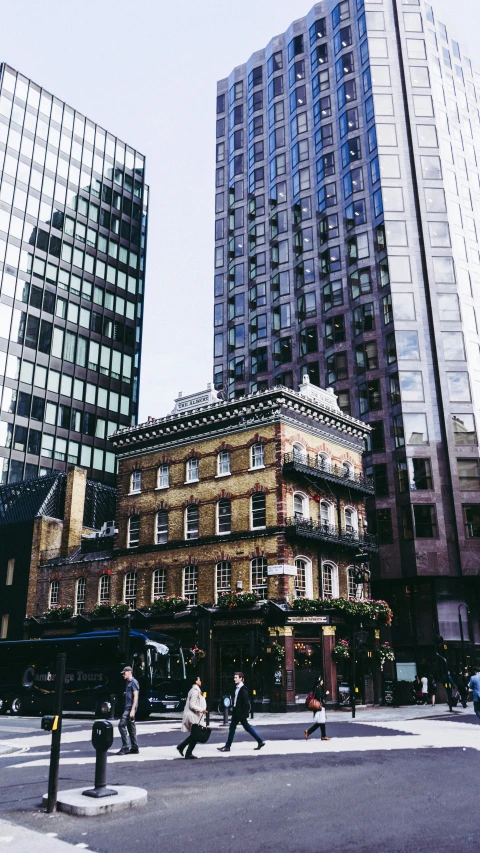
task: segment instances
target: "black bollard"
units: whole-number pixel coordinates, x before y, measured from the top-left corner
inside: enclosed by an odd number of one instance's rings
[[[107,758],[107,751],[112,746],[113,740],[113,726],[109,721],[103,720],[94,722],[92,733],[92,743],[96,751],[95,780],[95,787],[82,792],[83,795],[95,798],[117,795],[117,790],[106,788]]]

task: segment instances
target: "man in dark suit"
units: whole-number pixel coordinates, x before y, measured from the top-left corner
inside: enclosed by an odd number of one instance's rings
[[[229,752],[234,738],[237,726],[240,722],[246,732],[250,734],[257,742],[256,750],[260,750],[265,744],[254,728],[248,722],[248,715],[250,708],[250,704],[248,691],[244,683],[244,674],[237,671],[234,675],[234,680],[236,688],[233,704],[232,717],[229,729],[228,739],[224,747],[217,749],[222,752]]]

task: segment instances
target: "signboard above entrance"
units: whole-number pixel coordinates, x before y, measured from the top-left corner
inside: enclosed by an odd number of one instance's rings
[[[297,576],[297,567],[285,564],[279,564],[277,565],[271,565],[267,567],[268,576],[279,575]]]
[[[330,615],[304,616],[290,616],[290,614],[287,618],[287,624],[300,624],[313,623],[321,625],[330,625]]]

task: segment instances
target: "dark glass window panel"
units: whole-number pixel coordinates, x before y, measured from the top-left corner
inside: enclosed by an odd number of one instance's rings
[[[417,538],[437,538],[437,532],[436,509],[434,505],[425,505],[417,504],[413,506],[413,510],[415,523],[415,532]]]
[[[13,445],[13,449],[25,452],[26,448],[27,440],[27,435],[28,431],[26,427],[17,425],[15,428]]]
[[[17,407],[17,415],[28,418],[30,416],[31,398],[31,394],[23,392],[19,392],[18,396]]]
[[[393,537],[391,513],[391,509],[379,509],[377,512],[377,533],[381,544],[391,543],[393,541]]]
[[[85,412],[84,415],[83,432],[85,435],[94,436],[95,434],[95,430],[96,418],[94,414],[90,412]]]
[[[71,412],[71,407],[66,405],[60,404],[58,408],[58,415],[57,424],[58,426],[67,430],[70,428]]]
[[[45,252],[49,251],[48,247],[49,245],[49,236],[48,232],[44,231],[43,229],[39,228],[37,232],[37,248]],[[53,238],[56,240],[60,243],[59,238]],[[51,254],[54,253],[50,250]]]
[[[53,327],[52,323],[42,319],[40,326],[40,333],[39,337],[38,346],[39,351],[46,354],[50,353],[52,337],[52,331]]]
[[[61,239],[55,236],[56,235],[51,235],[50,240],[49,253],[55,257],[60,258],[61,244]]]
[[[38,455],[40,454],[41,442],[41,432],[38,430],[30,429],[28,437],[27,452],[31,454]]]
[[[43,290],[35,285],[32,285],[30,295],[30,305],[36,308],[40,309],[42,308]]]
[[[43,307],[44,312],[48,313],[53,315],[55,306],[55,294],[45,290],[44,294]]]
[[[102,199],[106,204],[111,205],[112,201],[112,188],[105,184],[103,184],[102,189]]]
[[[82,431],[83,411],[73,408],[71,415],[71,427],[70,425],[71,430],[76,432],[81,433]]]
[[[40,321],[38,317],[31,315],[29,315],[27,320],[25,338],[25,346],[35,349],[37,348]]]
[[[34,395],[32,399],[31,418],[34,420],[43,421],[44,417],[45,404],[45,400],[42,398]]]
[[[92,331],[102,334],[103,330],[103,315],[96,312],[92,312],[91,323],[91,327]]]
[[[125,327],[125,346],[133,347],[135,343],[135,331],[134,327],[127,325]]]
[[[389,496],[388,469],[386,464],[378,464],[373,466],[373,470],[375,487],[375,492],[377,497],[385,496]]]
[[[433,488],[431,465],[430,459],[426,458],[413,458],[410,460],[411,466],[411,490],[429,490]]]

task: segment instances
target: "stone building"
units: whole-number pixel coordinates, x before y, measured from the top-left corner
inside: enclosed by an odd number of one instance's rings
[[[235,669],[246,669],[260,699],[272,701],[276,707],[294,707],[296,696],[309,692],[314,675],[325,671],[336,700],[335,670],[331,654],[337,629],[349,632],[341,616],[317,608],[306,617],[294,602],[316,599],[353,599],[363,594],[354,572],[360,549],[362,563],[377,551],[376,538],[367,533],[364,500],[374,487],[362,471],[362,450],[369,427],[340,411],[334,394],[312,387],[306,379],[298,393],[281,387],[233,401],[222,402],[209,387],[205,393],[178,398],[171,415],[115,433],[111,440],[118,458],[118,493],[114,550],[91,552],[89,540],[72,555],[51,557],[40,566],[36,581],[35,632],[43,622],[39,618],[50,607],[53,577],[58,604],[72,607],[83,632],[95,605],[104,604],[103,613],[111,617],[110,607],[119,601],[128,605],[133,625],[156,628],[181,636],[184,647],[205,650],[212,694],[216,697],[224,691]],[[106,622],[95,615],[91,629]],[[79,584],[82,591],[80,609],[78,605]]]

